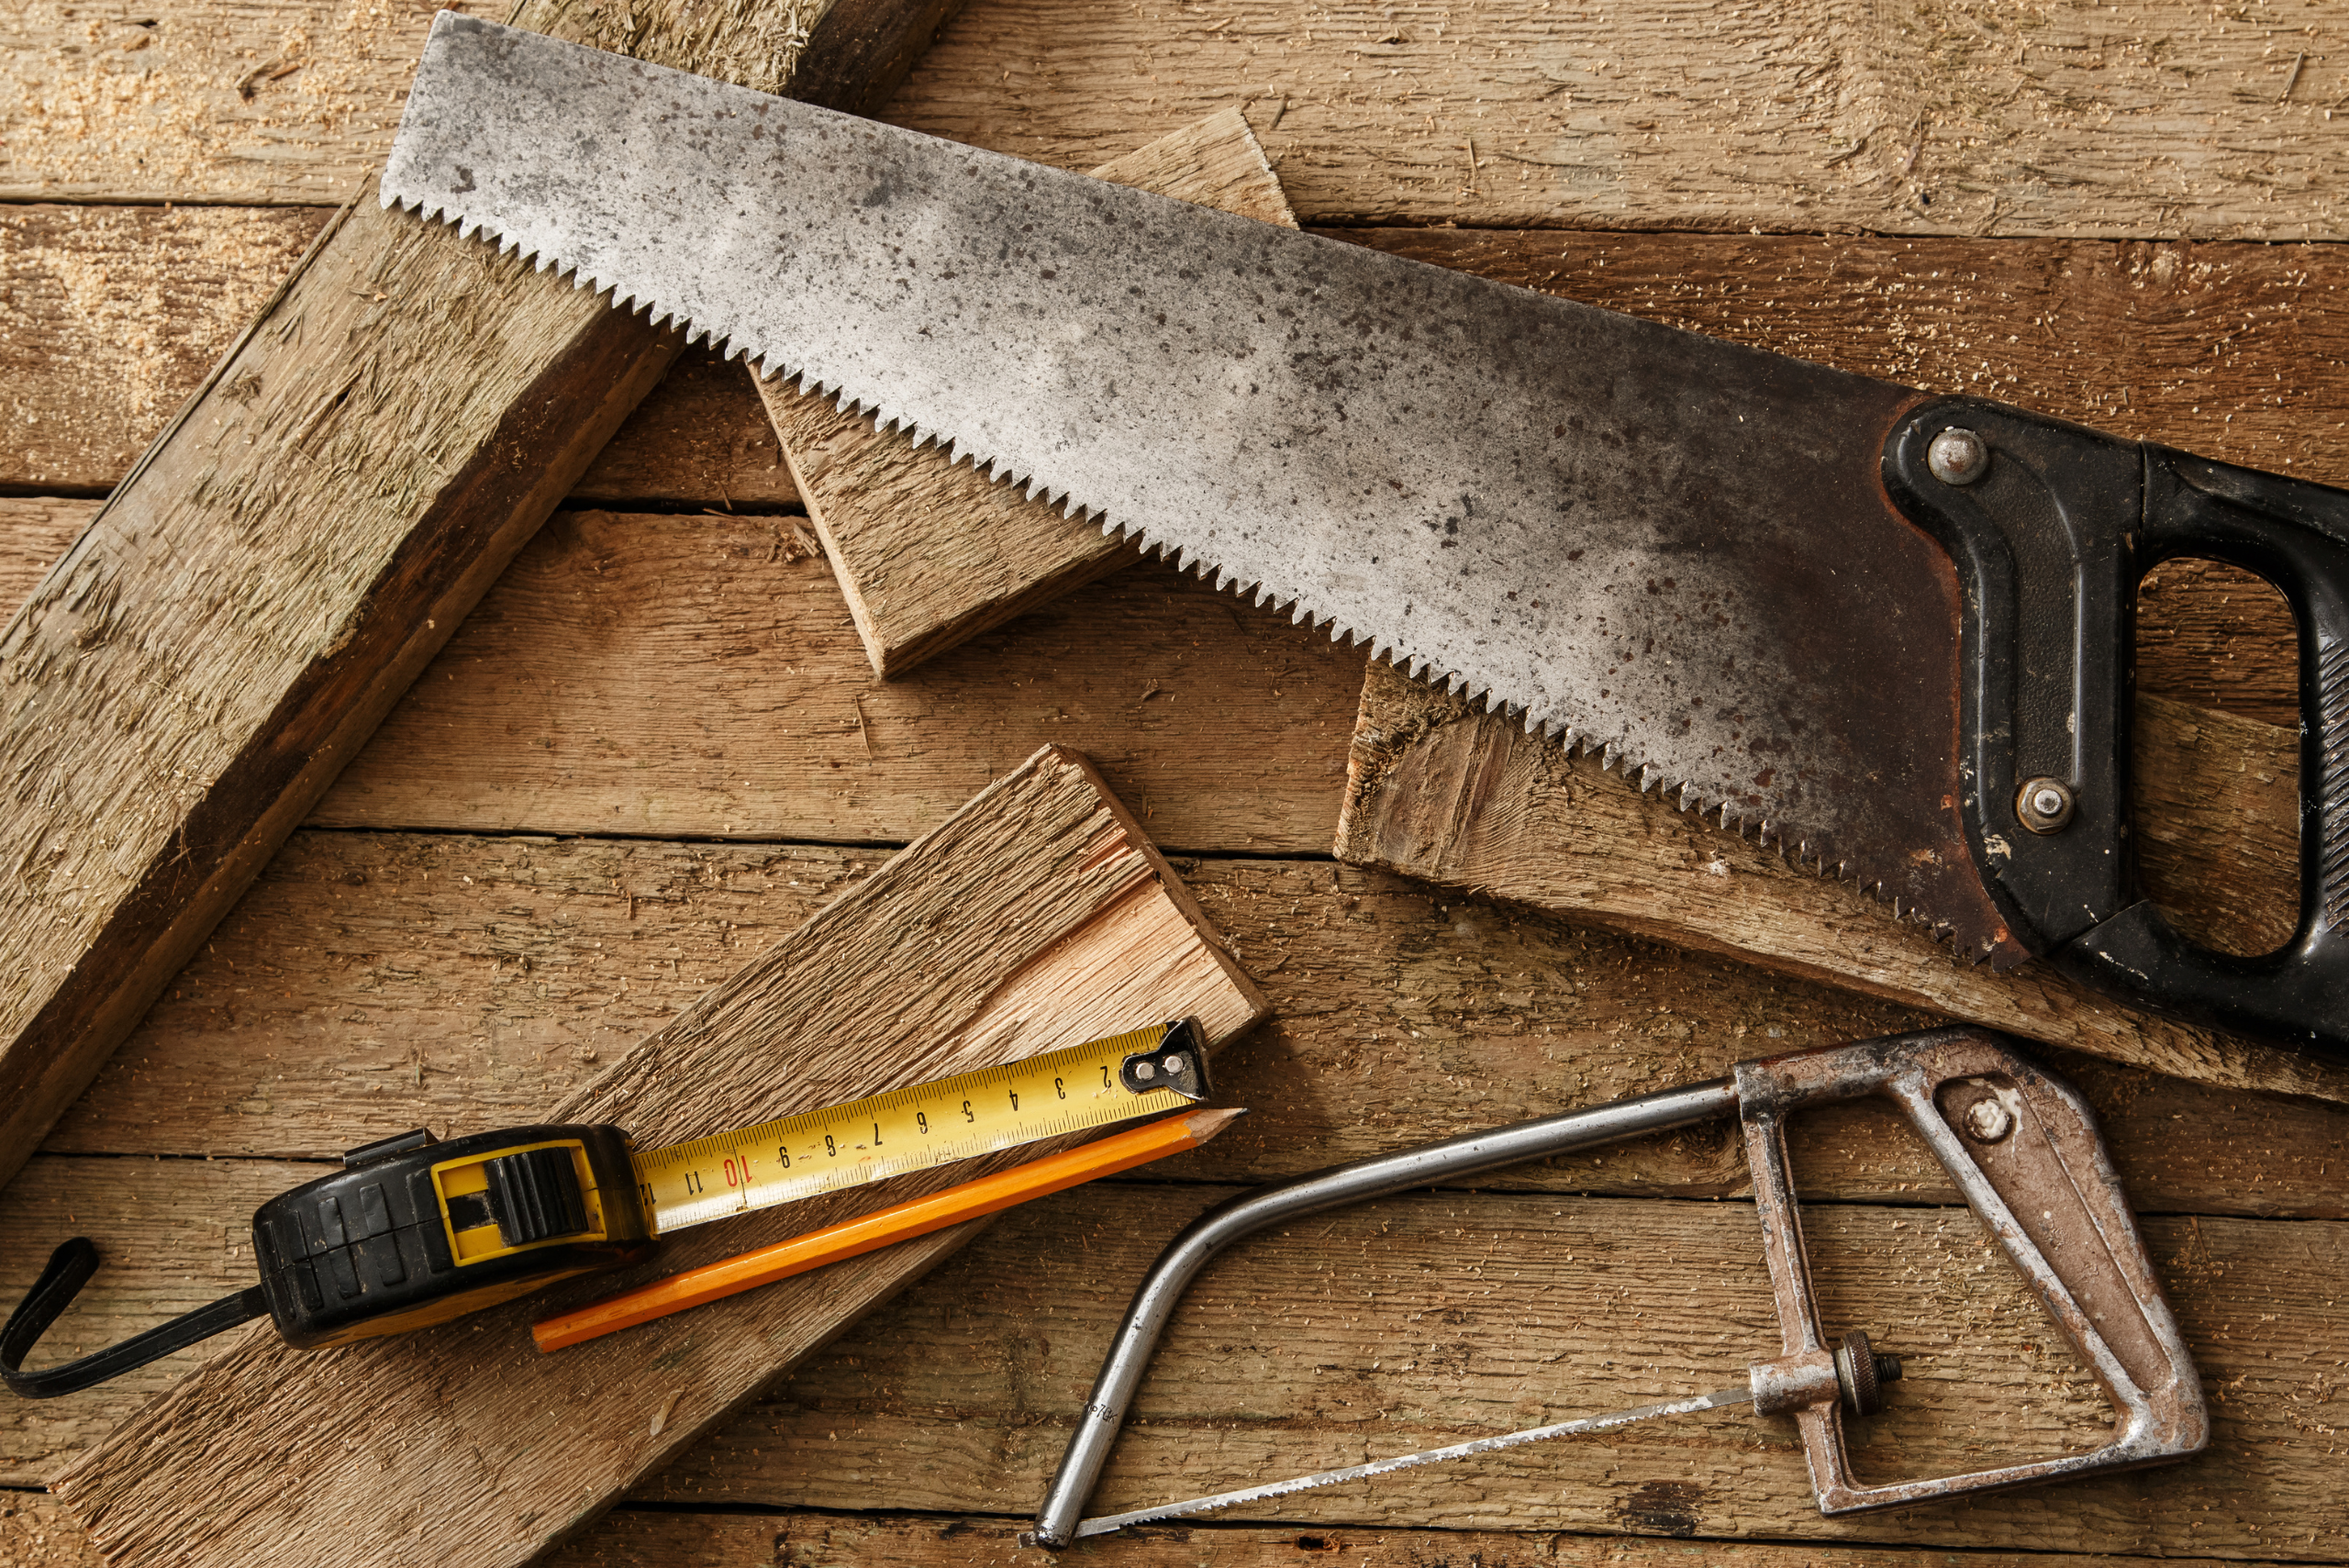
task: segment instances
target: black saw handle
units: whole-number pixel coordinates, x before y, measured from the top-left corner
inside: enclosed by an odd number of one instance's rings
[[[2148,1009],[2349,1062],[2349,491],[2204,460],[1980,400],[1945,398],[1909,410],[1888,436],[1883,473],[1891,499],[1952,553],[1964,592],[1959,778],[1976,867],[2020,943],[2087,985]],[[2299,911],[2296,931],[2285,946],[2254,958],[2218,953],[2183,936],[2136,886],[2129,817],[2135,590],[2146,571],[2174,557],[2209,558],[2251,570],[2276,585],[2291,604],[2299,632],[2301,721]],[[2029,809],[2049,800],[2062,806],[2055,818]]]
[[[2309,1046],[2337,1057],[2349,1053],[2349,492],[2147,446],[2141,570],[2180,556],[2213,559],[2253,572],[2279,588],[2292,607],[2299,633],[2300,905],[2297,928],[2287,944],[2264,955],[2243,957],[2216,952],[2187,939],[2148,901],[2140,900],[2054,951],[2054,962],[2080,982],[2147,1006],[2274,1040]]]

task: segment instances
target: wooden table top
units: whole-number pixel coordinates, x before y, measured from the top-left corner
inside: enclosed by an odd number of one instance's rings
[[[1226,1100],[1257,1114],[1195,1155],[1020,1209],[715,1433],[558,1555],[565,1564],[1008,1562],[1132,1283],[1184,1219],[1241,1184],[1443,1135],[1716,1074],[1740,1058],[1927,1023],[1890,1005],[1338,866],[1329,856],[1363,656],[1156,564],[1135,566],[884,685],[872,674],[743,370],[696,353],[673,371],[11,1187],[0,1287],[13,1300],[63,1235],[92,1234],[112,1260],[43,1357],[103,1344],[250,1283],[247,1216],[348,1147],[418,1124],[460,1133],[529,1118],[1045,741],[1084,750],[1171,855],[1276,1010],[1220,1067]],[[901,123],[1068,167],[1090,167],[1225,106],[1242,107],[1306,225],[1925,386],[1994,395],[2230,460],[2349,483],[2349,311],[2339,137],[2349,132],[2349,6],[1566,6],[968,3],[888,110]],[[1922,1566],[1961,1549],[2046,1565],[2093,1556],[2348,1562],[2349,1112],[2061,1060],[2098,1108],[2215,1404],[2211,1450],[2179,1468],[1849,1521],[1817,1516],[1789,1428],[1729,1411],[1292,1499],[1274,1511],[1089,1547],[1101,1562],[1665,1562],[1704,1541],[1744,1562]],[[1100,1497],[1122,1507],[1724,1385],[1776,1340],[1741,1152],[1720,1127],[1319,1218],[1239,1251],[1192,1292]],[[385,147],[429,5],[187,0],[144,11],[41,0],[10,19],[0,109],[0,599],[27,592]],[[1887,1118],[1862,1109],[1815,1118],[1796,1149],[1827,1317],[1908,1356],[1910,1375],[1863,1451],[1863,1471],[1916,1474],[2096,1440],[2101,1403],[1930,1164]],[[195,1362],[185,1353],[91,1393],[0,1412],[0,1564],[96,1561],[41,1483]],[[2163,678],[2174,695],[2272,720],[2289,717],[2273,639],[2189,617]]]

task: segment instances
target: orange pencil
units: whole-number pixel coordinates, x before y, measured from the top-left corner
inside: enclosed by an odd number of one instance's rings
[[[1245,1112],[1238,1109],[1202,1109],[1164,1119],[758,1250],[690,1270],[533,1323],[532,1337],[542,1352],[557,1350],[991,1213],[1203,1144]]]

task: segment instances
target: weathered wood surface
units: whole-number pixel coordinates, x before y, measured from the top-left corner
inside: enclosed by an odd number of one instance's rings
[[[682,341],[493,248],[379,207],[363,188],[0,635],[0,965],[21,981],[0,1008],[0,1177],[13,1171],[284,838],[674,357]],[[829,27],[824,0],[609,15],[548,3],[517,15],[583,42],[625,44],[640,56],[774,88],[787,84],[802,51],[820,62],[832,37],[854,54],[876,22],[926,40],[945,0],[852,6]]]
[[[317,0],[256,6],[200,1],[144,8],[32,0],[9,15],[0,73],[0,201],[185,202],[335,205],[350,198],[388,150],[437,0],[350,8]],[[505,7],[462,6],[455,8],[504,19]]]
[[[799,518],[564,514],[540,533],[311,817],[317,824],[892,842],[914,837],[1040,744],[1061,741],[1089,752],[1163,845],[1322,853],[1333,824],[1364,656],[1159,565],[1119,574],[886,685],[876,684],[830,572]]]
[[[1946,1568],[1949,1554],[1898,1548],[1682,1540],[1636,1536],[1576,1536],[1546,1529],[1520,1533],[1380,1528],[1342,1529],[1226,1526],[1210,1529],[1176,1527],[1147,1531],[1117,1544],[1118,1561],[1142,1568],[1294,1568],[1301,1553],[1340,1553],[1357,1568],[1426,1568],[1463,1562],[1498,1568]],[[623,1507],[548,1560],[552,1568],[739,1568],[773,1562],[778,1568],[901,1568],[945,1561],[1009,1562],[1024,1554],[1015,1539],[1027,1521],[968,1515],[845,1517],[826,1512],[685,1513]],[[98,1568],[102,1561],[50,1499],[23,1496],[0,1510],[0,1568]],[[2113,1568],[2143,1560],[2103,1554],[1966,1552],[1967,1568]],[[2168,1557],[2172,1568],[2213,1568],[2222,1558]]]
[[[1070,167],[1088,167],[1242,98],[1307,219],[1647,229],[1849,228],[1920,233],[2338,239],[2343,214],[2328,165],[2329,121],[2349,84],[2349,48],[2332,12],[2266,4],[2215,12],[2176,0],[2126,8],[2065,7],[2013,14],[1922,2],[1885,13],[1818,1],[1726,13],[1657,2],[1590,9],[1319,8],[1277,0],[1200,10],[1021,2],[974,6],[891,108],[916,127]],[[334,203],[350,195],[387,146],[430,4],[345,12],[312,0],[235,6],[184,0],[160,11],[96,13],[51,2],[12,17],[0,94],[0,199]]]
[[[516,1123],[584,1090],[629,1043],[870,872],[869,853],[825,848],[302,833],[214,938],[14,1186],[17,1222],[0,1231],[0,1299],[15,1298],[61,1236],[87,1229],[111,1259],[45,1356],[92,1348],[250,1283],[251,1262],[236,1246],[250,1209],[306,1169],[291,1162],[422,1123],[451,1134]],[[1251,1182],[1720,1073],[1737,1059],[1918,1026],[1912,1011],[1542,917],[1511,917],[1396,877],[1306,862],[1212,860],[1187,863],[1185,884],[1262,987],[1274,1018],[1219,1058],[1219,1098],[1252,1114],[1213,1144],[1153,1171],[1152,1180]],[[2148,1212],[2348,1218],[2349,1110],[2190,1084],[2085,1057],[2054,1057],[2095,1107],[2129,1193]],[[1951,1204],[1957,1200],[1929,1155],[1883,1108],[1854,1105],[1798,1122],[1793,1167],[1806,1198],[1840,1203]],[[1729,1197],[1748,1188],[1738,1140],[1725,1123],[1479,1178],[1482,1190]],[[203,1359],[193,1351],[82,1396],[0,1407],[0,1485],[39,1483]]]
[[[1162,1345],[1094,1502],[1105,1512],[1731,1385],[1777,1338],[1752,1208],[1742,1205],[1441,1192],[1338,1211],[1242,1243],[1192,1285]],[[2337,1555],[2349,1516],[2338,1473],[2349,1226],[2154,1216],[2143,1229],[2213,1402],[2210,1450],[2177,1466],[1836,1521],[1819,1516],[1790,1425],[1728,1409],[1298,1495],[1227,1516],[1282,1518],[1307,1531],[1401,1520],[1454,1529],[1537,1529],[2266,1559]],[[642,1494],[646,1498],[710,1505],[1018,1514],[1031,1512],[1135,1281],[1180,1224],[1224,1192],[1124,1185],[1022,1210],[917,1292],[882,1309]],[[1822,1205],[1804,1220],[1824,1319],[1903,1353],[1907,1375],[1854,1453],[1864,1476],[1931,1473],[2095,1441],[2103,1399],[1964,1209]]]
[[[292,268],[333,209],[35,206],[0,207],[0,285],[11,306],[0,318],[0,491],[100,495],[120,479]],[[573,491],[574,497],[774,507],[797,499],[769,425],[736,368],[704,348],[686,351],[598,454]]]
[[[831,399],[801,391],[779,377],[755,383],[842,590],[874,671],[884,679],[897,677],[931,657],[1138,558],[1133,547],[985,474],[974,464],[952,462],[941,446],[917,447],[909,433],[880,430],[874,418],[845,410]],[[1242,115],[1230,108],[1093,170],[1094,176],[1294,228],[1297,222]]]
[[[1141,1531],[1115,1544],[1116,1562],[1137,1568],[1294,1568],[1327,1553],[1352,1568],[1436,1568],[1455,1564],[1497,1568],[1895,1568],[1962,1562],[1971,1568],[2103,1568],[2132,1560],[2102,1554],[1969,1552],[1961,1559],[1890,1548],[1687,1541],[1639,1537],[1569,1535],[1550,1529],[1520,1533],[1380,1528],[1348,1529],[1178,1525]],[[1015,1540],[1027,1522],[974,1516],[847,1517],[815,1512],[754,1516],[678,1515],[642,1511],[616,1514],[596,1535],[552,1560],[562,1568],[635,1568],[645,1565],[776,1563],[777,1568],[896,1568],[943,1561],[1011,1563],[1024,1555]],[[2208,1568],[2218,1560],[2172,1558],[2175,1568]]]
[[[2118,8],[2066,6],[2014,12],[1920,0],[1886,9],[1817,0],[1728,9],[1655,3],[1585,7],[1310,6],[1293,0],[1256,0],[1214,7],[1005,0],[969,10],[891,106],[891,117],[925,130],[1069,167],[1086,167],[1163,125],[1241,96],[1306,221],[1646,229],[1849,229],[1908,233],[2286,239],[2338,239],[2345,214],[2327,159],[2349,70],[2343,19],[2328,10],[2264,4],[2218,11],[2173,0]]]
[[[1827,878],[1645,794],[1558,744],[1528,737],[1520,726],[1435,692],[1380,662],[1367,673],[1336,851],[1340,859],[1757,962],[2063,1046],[2208,1082],[2349,1101],[2349,1070],[2131,1010],[2032,963],[2001,975],[1956,957],[1915,922],[1899,920],[1857,884]],[[2277,728],[2147,697],[2140,700],[2137,817],[2147,884],[2193,888],[2206,909],[2211,890],[2254,891],[2294,862],[2297,821],[2292,775],[2276,764],[2298,741]],[[2274,913],[2245,903],[2233,912],[2272,932]],[[2169,773],[2146,762],[2186,764]]]
[[[329,1159],[354,1144],[425,1122],[443,1133],[512,1125],[581,1090],[640,1037],[871,871],[873,852],[824,847],[299,833],[48,1140],[50,1153]],[[1269,996],[1276,1016],[1219,1065],[1226,1098],[1254,1112],[1186,1167],[1221,1179],[1267,1177],[1719,1073],[1740,1058],[1920,1027],[1917,1011],[1539,916],[1509,914],[1403,879],[1312,862],[1213,859],[1188,862],[1187,884]],[[2195,1212],[2337,1217],[2348,1212],[2349,1110],[2170,1080],[2080,1055],[2058,1059],[2097,1106],[2132,1191],[2150,1207]],[[1489,1184],[1714,1197],[1742,1187],[1744,1165],[1725,1128],[1563,1160]],[[1841,1201],[1909,1200],[1939,1181],[1921,1150],[1878,1151],[1857,1110],[1807,1120],[1796,1165],[1805,1193]]]
[[[903,1284],[980,1229],[964,1226],[706,1307],[661,1329],[540,1357],[522,1331],[529,1318],[628,1282],[600,1279],[432,1330],[319,1357],[286,1349],[263,1324],[76,1464],[53,1487],[117,1562],[523,1562],[572,1532],[877,1299]],[[1134,820],[1078,757],[1047,748],[650,1038],[548,1118],[618,1122],[650,1147],[1079,1042],[1143,1017],[1194,1015],[1215,1044],[1254,1023],[1264,1005]],[[674,1239],[642,1275],[692,1266],[969,1177],[968,1165],[918,1173]],[[369,1412],[359,1428],[318,1421],[322,1403]],[[354,1440],[373,1462],[351,1463]]]

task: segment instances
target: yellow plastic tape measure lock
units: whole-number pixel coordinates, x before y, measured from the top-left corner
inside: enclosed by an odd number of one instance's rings
[[[287,1342],[306,1348],[339,1344],[441,1322],[581,1273],[615,1269],[649,1257],[658,1233],[1193,1104],[1208,1095],[1204,1037],[1194,1019],[1154,1025],[1040,1056],[642,1154],[618,1127],[555,1123],[476,1133],[440,1143],[425,1129],[378,1140],[346,1153],[343,1169],[269,1200],[253,1216],[258,1285],[85,1358],[31,1373],[21,1360],[97,1267],[97,1249],[80,1238],[61,1247],[0,1334],[0,1381],[36,1398],[82,1389],[266,1312]]]
[[[1007,1064],[635,1155],[640,1203],[656,1234],[1047,1139],[1188,1106],[1207,1096],[1204,1045],[1193,1022],[1180,1020],[1120,1034]]]

